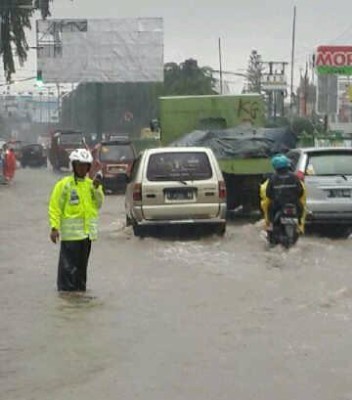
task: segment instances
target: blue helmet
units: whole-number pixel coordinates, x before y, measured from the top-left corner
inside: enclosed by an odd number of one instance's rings
[[[288,169],[290,166],[290,161],[285,155],[281,154],[276,154],[271,160],[272,165],[275,170],[286,169]]]

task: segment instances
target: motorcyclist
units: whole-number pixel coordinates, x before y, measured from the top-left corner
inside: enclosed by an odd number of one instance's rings
[[[262,184],[260,188],[261,205],[264,215],[266,225],[266,229],[271,231],[274,217],[276,214],[285,204],[290,203],[296,205],[298,212],[300,233],[304,233],[305,214],[306,192],[305,185],[291,170],[291,161],[283,154],[276,154],[271,160],[275,173]]]
[[[73,176],[67,176],[57,182],[52,192],[49,205],[49,220],[51,229],[50,236],[51,242],[56,243],[60,238],[61,242],[58,270],[57,285],[59,291],[86,291],[87,268],[91,247],[91,242],[97,238],[97,227],[99,211],[102,205],[104,197],[100,178],[90,179],[87,175],[93,161],[92,155],[88,150],[81,148],[73,151],[69,158],[72,164]]]

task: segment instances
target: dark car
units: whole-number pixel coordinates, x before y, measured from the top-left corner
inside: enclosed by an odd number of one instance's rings
[[[31,145],[24,146],[22,149],[21,166],[24,168],[28,166],[31,167],[42,167],[47,165],[47,158],[45,150],[43,146],[39,144],[29,144]]]

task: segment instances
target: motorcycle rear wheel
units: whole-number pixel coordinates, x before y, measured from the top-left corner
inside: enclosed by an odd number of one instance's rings
[[[298,236],[297,227],[294,225],[285,225],[284,228],[284,232],[282,240],[282,245],[287,249],[291,247],[297,242],[298,238],[299,234]]]

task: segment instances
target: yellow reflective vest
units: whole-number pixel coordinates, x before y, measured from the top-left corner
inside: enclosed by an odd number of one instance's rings
[[[49,215],[50,227],[59,230],[62,241],[73,241],[82,240],[88,238],[94,241],[97,237],[97,228],[99,212],[104,199],[103,189],[100,185],[98,189],[94,188],[91,178],[75,179],[72,175],[62,179],[56,183],[51,195],[49,205]]]

